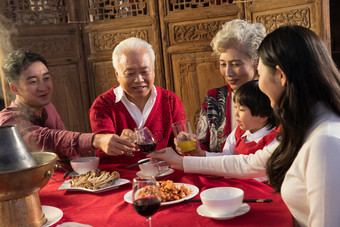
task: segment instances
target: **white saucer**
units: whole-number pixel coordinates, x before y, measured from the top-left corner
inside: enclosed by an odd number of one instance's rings
[[[59,221],[62,218],[63,214],[62,210],[59,209],[59,208],[51,206],[46,206],[42,205],[42,210],[47,220],[47,222],[41,227],[47,227],[52,225]]]
[[[161,178],[168,175],[172,174],[174,171],[173,169],[169,168],[168,170],[161,174],[155,176],[156,179]],[[144,177],[143,173],[141,172],[143,171],[139,171],[135,174],[139,177]]]
[[[209,212],[207,208],[203,205],[199,206],[197,209],[197,213],[202,216],[207,217],[209,217],[218,220],[225,220],[229,219],[242,215],[246,213],[250,210],[250,206],[246,203],[243,203],[240,208],[236,211],[234,213],[221,216],[215,216]]]

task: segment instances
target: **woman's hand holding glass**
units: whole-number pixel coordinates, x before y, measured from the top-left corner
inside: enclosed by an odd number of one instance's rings
[[[170,167],[176,169],[183,170],[183,157],[181,156],[177,153],[170,147],[165,148],[160,150],[158,150],[148,155],[148,157],[153,158],[164,160],[165,162],[169,164]]]

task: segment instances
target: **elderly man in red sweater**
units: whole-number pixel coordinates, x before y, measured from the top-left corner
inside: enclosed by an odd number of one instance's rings
[[[173,145],[173,137],[170,125],[177,121],[185,119],[185,115],[183,105],[177,95],[172,92],[154,85],[155,71],[155,55],[151,45],[145,41],[138,38],[128,38],[117,45],[113,52],[112,59],[115,70],[115,74],[120,85],[112,88],[98,97],[97,98],[90,109],[90,118],[92,129],[94,133],[111,133],[121,135],[124,130],[128,129],[133,130],[136,128],[148,127],[154,135],[157,141],[157,145],[156,150],[164,148]],[[133,163],[146,156],[141,152],[135,152],[134,157],[125,156],[122,147],[117,145],[116,149],[108,154],[115,156],[108,156],[106,153],[99,150],[97,154],[101,159],[102,162],[116,163]]]

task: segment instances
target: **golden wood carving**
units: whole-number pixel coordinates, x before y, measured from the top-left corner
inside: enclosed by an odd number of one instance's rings
[[[224,78],[220,75],[219,68],[219,63],[217,55],[216,57],[211,56],[211,52],[200,52],[202,53],[188,54],[173,55],[174,74],[175,78],[174,76],[175,91],[183,103],[187,117],[191,122],[193,127],[196,125],[197,117],[201,109],[201,105],[203,101],[207,91],[212,88],[221,86],[225,84]]]
[[[106,61],[104,62],[99,62],[93,63],[93,69],[95,76],[96,74],[95,81],[95,90],[96,96],[97,96],[105,92],[114,86],[115,86],[119,84],[116,78],[114,69],[111,61]]]
[[[60,57],[62,58],[66,56],[74,56],[76,55],[75,50],[75,45],[73,37],[69,36],[62,36],[58,35],[60,36],[50,37],[43,37],[41,36],[38,38],[35,37],[30,39],[27,38],[23,39],[16,39],[15,41],[16,45],[14,46],[28,50],[33,51],[37,53],[41,53],[45,58],[56,58]]]
[[[123,40],[130,37],[137,37],[142,39],[148,41],[148,31],[146,30],[137,30],[133,31],[123,32],[103,33],[98,33],[93,36],[94,47],[97,52],[110,50],[111,52],[115,47],[115,46]]]
[[[231,1],[225,0],[199,0],[201,1],[193,0],[169,0],[168,3],[169,11],[173,11],[188,10],[207,7],[218,5],[230,4]]]
[[[94,0],[90,0],[90,5],[89,12],[91,16],[91,21],[105,20],[120,19],[118,18],[133,17],[143,15],[148,15],[148,7],[147,0],[110,0],[102,1]]]
[[[210,22],[196,23],[181,25],[175,25],[173,28],[174,42],[176,43],[180,43],[196,41],[208,40],[209,41],[213,38],[217,31],[221,29],[222,25],[225,21],[214,21]]]
[[[207,64],[212,65],[214,70],[219,71],[219,63],[216,59],[210,58],[212,59],[207,59],[205,56],[197,59],[196,57],[195,62],[189,61],[184,57],[180,57],[177,61],[178,65],[179,65],[180,79],[181,80],[186,77],[190,75],[189,74],[198,72],[197,71],[198,65],[205,64]]]
[[[54,94],[52,98],[52,102],[56,107],[65,125],[71,129],[75,131],[79,131],[83,132],[87,130],[86,128],[84,116],[82,99],[81,94],[81,84],[78,76],[79,72],[78,70],[78,66],[74,64],[70,64],[68,65],[53,65],[49,67],[53,79],[54,87]]]
[[[268,14],[258,15],[255,17],[255,21],[260,23],[264,25],[266,28],[267,32],[270,32],[281,26],[286,25],[298,25],[303,26],[307,28],[311,28],[311,22],[310,9],[308,8],[302,8],[300,9],[293,9],[288,11]]]
[[[12,20],[15,24],[20,25],[26,25],[49,24],[63,24],[68,22],[68,10],[66,6],[65,0],[6,0],[2,0],[4,7],[5,11],[4,13],[6,17]]]

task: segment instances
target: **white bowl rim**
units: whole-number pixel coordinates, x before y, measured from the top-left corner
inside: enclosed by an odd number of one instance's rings
[[[235,187],[213,187],[215,188],[210,188],[205,190],[200,193],[200,197],[204,197],[202,198],[208,200],[213,201],[218,200],[216,201],[223,200],[229,200],[239,198],[240,196],[244,196],[244,191],[242,189]],[[208,198],[204,195],[209,192],[217,189],[231,189],[236,191],[240,193],[240,194],[236,195],[238,196],[227,198]]]
[[[145,158],[140,160],[139,159],[138,163],[144,161],[148,160],[150,163],[151,158]],[[147,162],[146,161],[146,163],[147,163]]]
[[[99,157],[94,157],[94,156],[92,157],[81,157],[70,160],[70,162],[75,162],[73,163],[77,162],[78,163],[84,162],[88,161],[86,162],[91,162],[99,160]]]

